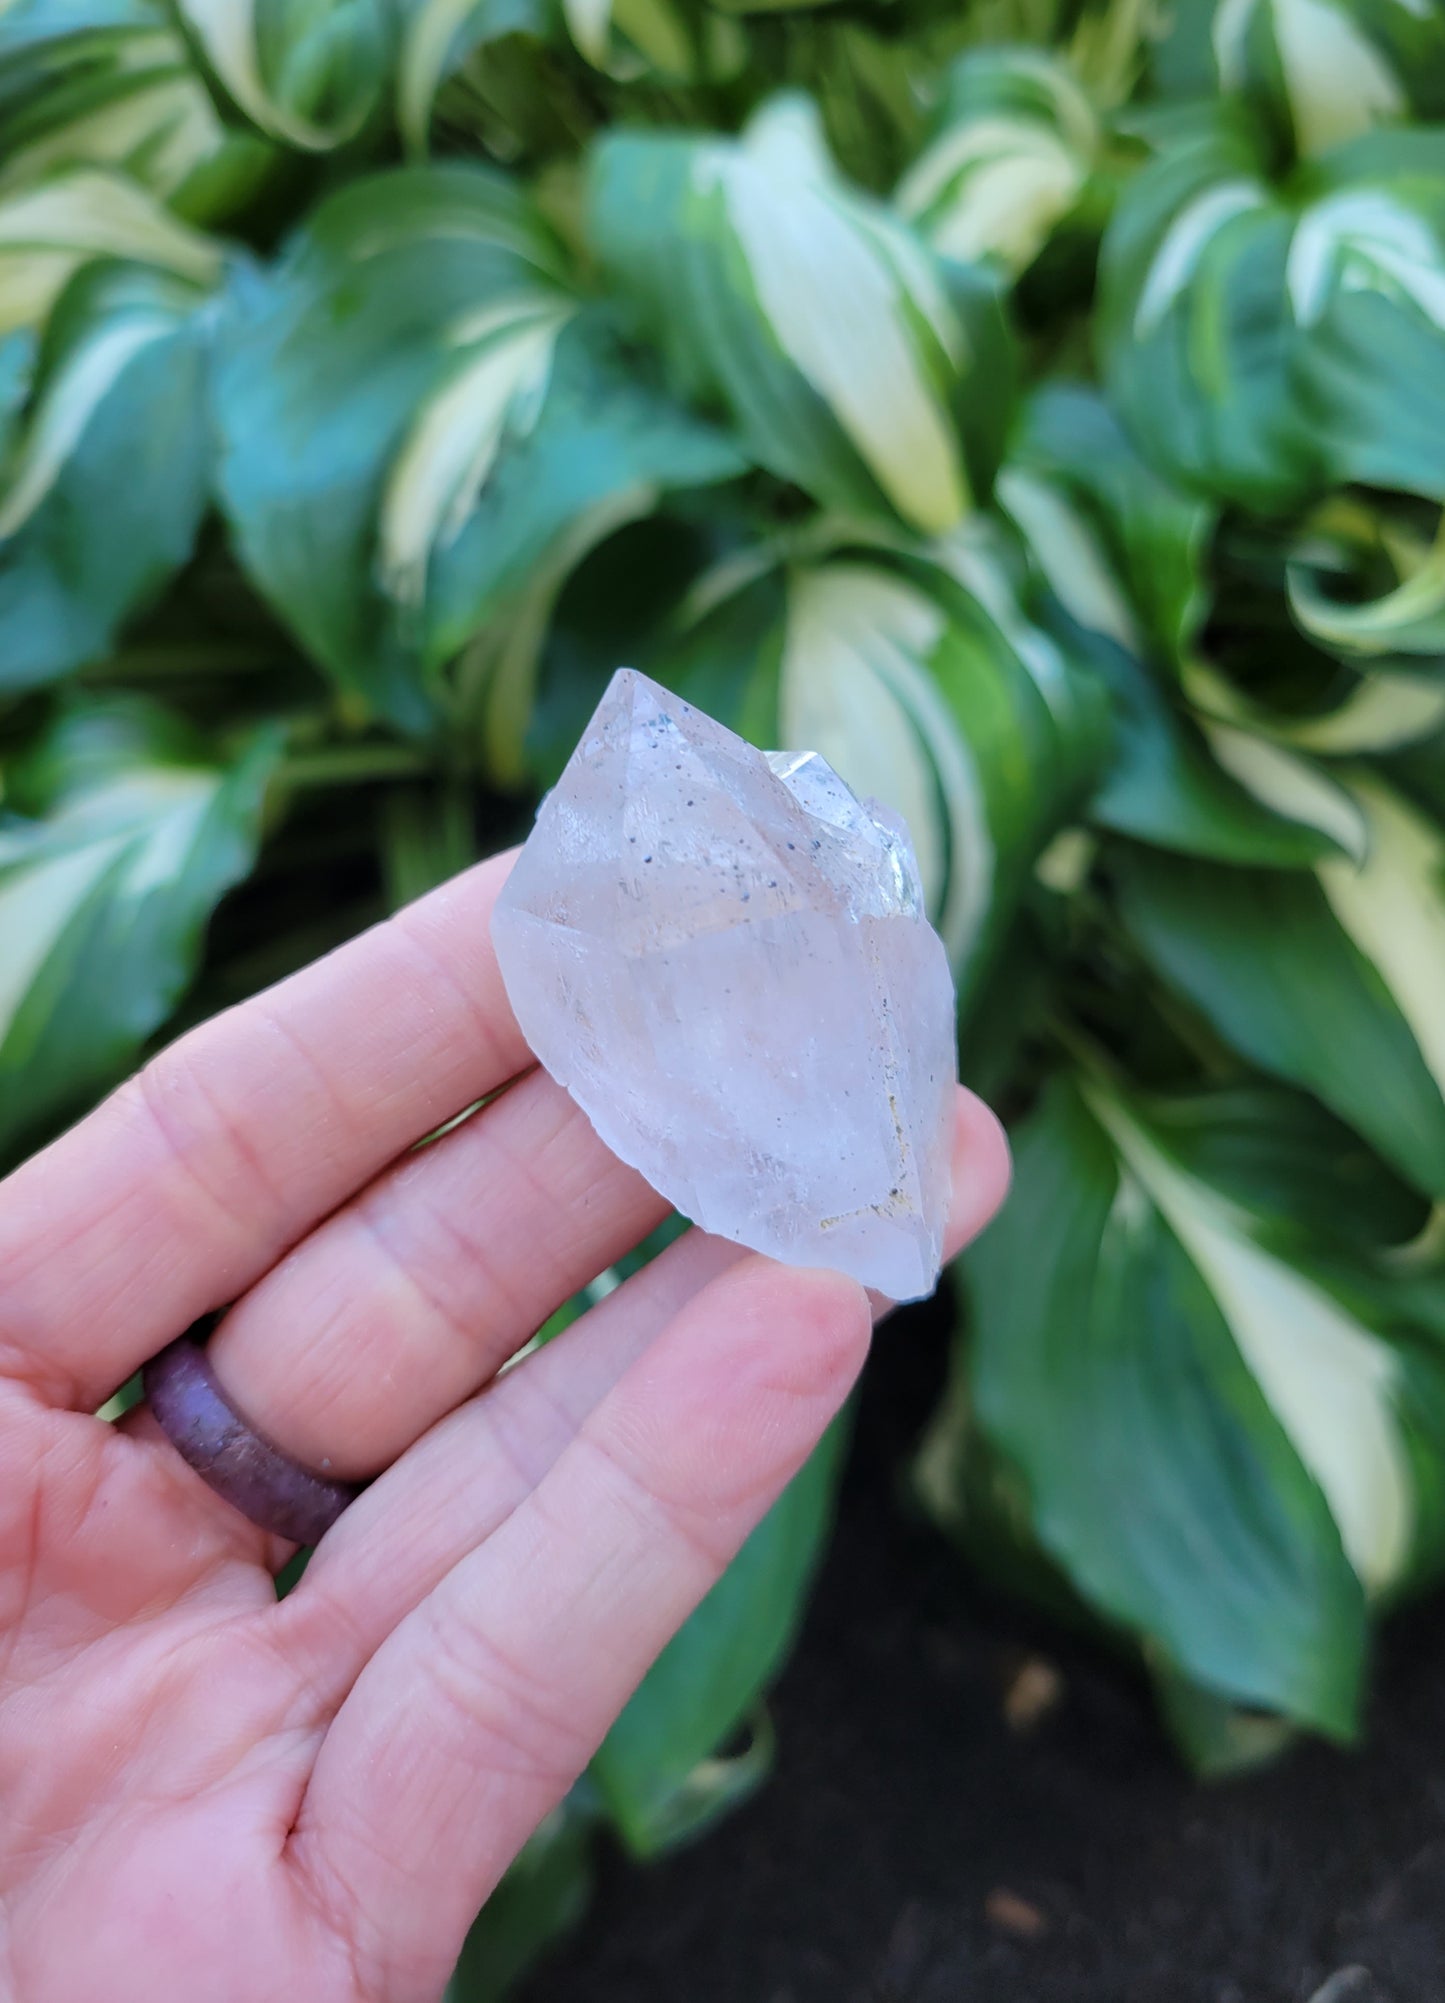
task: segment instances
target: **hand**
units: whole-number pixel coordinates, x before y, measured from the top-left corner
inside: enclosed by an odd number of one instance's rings
[[[846,1396],[867,1351],[871,1304],[847,1278],[785,1268],[694,1231],[516,1370],[496,1374],[550,1311],[655,1226],[665,1207],[531,1061],[506,1004],[487,929],[507,858],[475,869],[276,989],[182,1038],[77,1128],[0,1185],[0,1992],[26,2003],[360,2003],[436,1997],[472,1918],[528,1835],[578,1776],[647,1666],[798,1468]],[[278,1604],[272,1577],[290,1553],[208,1489],[141,1408],[113,1426],[91,1415],[141,1364],[203,1313],[235,1301],[210,1346],[218,1378],[239,1409],[293,1457],[345,1477],[379,1476],[321,1542],[298,1589]],[[960,1094],[952,1251],[993,1214],[1007,1181],[1006,1145],[990,1113]],[[511,1089],[428,1149],[407,1153],[418,1138],[513,1078]]]

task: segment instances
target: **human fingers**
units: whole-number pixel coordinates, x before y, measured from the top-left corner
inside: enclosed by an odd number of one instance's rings
[[[708,1589],[814,1446],[847,1394],[866,1352],[870,1310],[860,1287],[836,1274],[788,1269],[751,1255],[704,1286],[605,1396],[532,1494],[403,1621],[361,1674],[322,1744],[287,1855],[353,1948],[367,1991],[402,1998],[436,1993],[473,1915],[533,1828],[571,1785],[658,1650]]]
[[[547,1075],[535,1070],[461,1127],[391,1169],[304,1240],[231,1310],[210,1341],[211,1363],[228,1396],[251,1423],[297,1461],[344,1479],[366,1478],[392,1462],[440,1417],[481,1386],[563,1301],[617,1260],[666,1215],[667,1206],[637,1174],[609,1152],[569,1097]]]
[[[0,1185],[0,1370],[26,1377],[55,1402],[93,1409],[147,1357],[203,1314],[239,1296],[310,1228],[415,1141],[531,1064],[507,1001],[489,937],[490,913],[514,858],[503,854],[467,872],[314,965],[179,1039],[90,1116]]]
[[[491,1534],[542,1480],[597,1405],[694,1296],[746,1253],[729,1242],[693,1230],[599,1303],[581,1320],[436,1427],[356,1501],[322,1542],[299,1586],[277,1611],[282,1645],[323,1707],[338,1701],[385,1638],[465,1554]],[[953,1197],[945,1250],[950,1258],[985,1226],[1002,1201],[1008,1182],[1008,1149],[997,1120],[980,1099],[959,1091],[953,1156]]]
[[[441,1416],[482,1385],[560,1303],[620,1257],[666,1214],[666,1206],[637,1174],[617,1161],[564,1091],[537,1071],[442,1141],[397,1165],[300,1244],[229,1313],[210,1342],[211,1363],[229,1396],[251,1423],[296,1460],[345,1480],[367,1477],[390,1464]],[[958,1215],[968,1218],[1006,1182],[1007,1149],[993,1114],[972,1095],[960,1093],[961,1139],[954,1171]]]

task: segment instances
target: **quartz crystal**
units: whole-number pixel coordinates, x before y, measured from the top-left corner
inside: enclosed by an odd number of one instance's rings
[[[953,989],[944,948],[927,919],[907,830],[881,806],[859,800],[817,754],[763,754],[704,713],[637,673],[616,674],[555,789],[549,794],[494,913],[492,932],[509,998],[530,1048],[585,1112],[605,1143],[682,1213],[707,1229],[790,1263],[833,1267],[898,1300],[923,1296],[936,1284],[949,1199],[955,1058]]]

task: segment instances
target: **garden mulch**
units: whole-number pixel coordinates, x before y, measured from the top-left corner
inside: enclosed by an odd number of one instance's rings
[[[889,1328],[870,1367],[837,1533],[798,1652],[774,1695],[780,1757],[770,1786],[706,1841],[644,1869],[609,1854],[591,1917],[530,1979],[522,2003],[1445,2003],[1445,1595],[1389,1623],[1379,1652],[1364,1750],[1354,1754],[1304,1744],[1267,1772],[1208,1788],[1190,1781],[1165,1743],[1144,1688],[1123,1662],[980,1588],[930,1526],[898,1506],[898,1469],[936,1391],[942,1356],[937,1319],[927,1316]]]

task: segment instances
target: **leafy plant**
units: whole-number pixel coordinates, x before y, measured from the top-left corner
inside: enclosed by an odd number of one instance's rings
[[[1156,1682],[1165,1720],[1201,1769],[1227,1770],[1303,1731],[1355,1736],[1372,1623],[1445,1564],[1445,584],[1445,124],[1445,15],[1408,1],[1117,0],[891,0],[844,10],[715,0],[17,0],[0,15],[0,1150],[11,1161],[114,1082],[171,1024],[245,994],[519,831],[618,663],[635,662],[763,742],[807,743],[906,815],[959,983],[963,1069],[1016,1120],[1017,1183],[1003,1218],[964,1262],[950,1384],[916,1460],[917,1493],[977,1563],[1110,1632]],[[701,1831],[767,1771],[765,1694],[795,1631],[826,1535],[844,1442],[835,1434],[651,1673],[573,1797],[532,1844],[469,1943],[456,1995],[494,1995],[582,1902],[599,1830],[644,1856]]]

